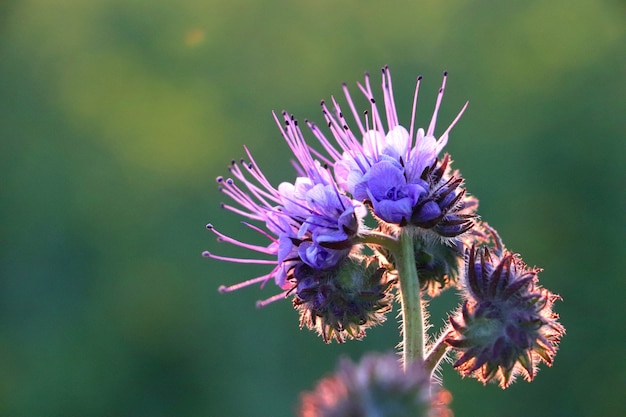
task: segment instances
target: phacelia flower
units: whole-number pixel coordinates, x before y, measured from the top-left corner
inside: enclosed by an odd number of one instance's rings
[[[370,83],[369,75],[366,75],[365,85],[358,84],[361,91],[371,104],[371,126],[368,113],[362,122],[347,87],[342,88],[359,131],[354,133],[350,128],[338,103],[333,99],[334,113],[322,101],[322,110],[327,123],[340,151],[336,150],[318,127],[308,121],[308,126],[330,156],[325,162],[334,167],[335,177],[339,186],[357,200],[368,202],[375,216],[383,221],[402,226],[409,224],[434,231],[444,237],[458,236],[473,227],[474,216],[458,214],[463,208],[463,181],[458,172],[450,173],[449,168],[449,156],[439,161],[438,156],[447,143],[449,133],[461,116],[467,105],[463,107],[456,118],[439,138],[434,137],[438,113],[445,89],[446,75],[441,86],[432,118],[427,130],[421,128],[415,129],[415,114],[421,77],[418,78],[414,97],[412,117],[409,130],[398,123],[389,68],[382,69],[382,86],[386,127],[382,120]]]
[[[317,331],[327,343],[333,339],[342,342],[347,338],[360,339],[365,335],[365,329],[385,321],[385,314],[392,308],[393,296],[389,291],[394,281],[389,280],[384,268],[379,268],[377,262],[351,256],[345,258],[337,267],[326,270],[315,269],[304,263],[297,265],[291,272],[293,280],[296,284],[293,304],[300,312],[300,325]]]
[[[336,373],[319,382],[315,391],[303,394],[299,411],[299,417],[364,417],[375,416],[398,417],[449,417],[453,415],[448,407],[451,397],[449,393],[432,384],[429,374],[418,361],[411,363],[405,372],[395,355],[368,354],[357,365],[346,359],[342,360]]]
[[[487,248],[481,249],[471,248],[466,257],[465,300],[459,313],[450,319],[453,330],[445,341],[459,353],[454,366],[463,376],[472,376],[484,383],[497,379],[502,388],[508,387],[520,373],[529,382],[535,377],[538,364],[543,361],[550,367],[565,329],[558,321],[558,315],[552,311],[552,306],[560,297],[539,286],[537,276],[540,270],[536,268],[530,268],[516,255],[505,250],[498,256],[492,254]]]
[[[219,241],[230,243],[269,256],[274,259],[227,258],[204,251],[203,256],[226,261],[275,266],[270,272],[230,287],[220,286],[220,292],[229,292],[256,283],[264,284],[271,278],[284,292],[259,303],[260,306],[284,297],[297,286],[290,271],[302,262],[316,269],[330,270],[348,256],[354,245],[353,239],[359,234],[366,211],[361,203],[341,194],[328,170],[323,167],[306,152],[299,153],[300,170],[307,173],[309,177],[298,177],[293,184],[285,182],[276,188],[271,185],[246,149],[250,162],[232,163],[229,169],[235,179],[219,177],[220,190],[232,199],[238,205],[221,204],[224,208],[251,220],[263,223],[264,229],[247,222],[243,223],[269,240],[267,247],[249,244],[222,234],[210,224],[206,227],[218,236]]]

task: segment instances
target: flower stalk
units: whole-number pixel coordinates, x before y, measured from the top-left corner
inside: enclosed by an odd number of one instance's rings
[[[405,369],[408,365],[417,360],[422,361],[425,349],[425,327],[420,285],[414,255],[414,243],[412,234],[410,228],[404,227],[400,235],[400,251],[393,255],[397,261],[396,265],[399,277],[402,326],[402,356]]]

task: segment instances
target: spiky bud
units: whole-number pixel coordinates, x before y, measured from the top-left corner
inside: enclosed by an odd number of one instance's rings
[[[327,344],[334,339],[343,343],[346,338],[359,339],[363,337],[367,328],[383,322],[386,314],[391,308],[393,297],[389,290],[394,281],[388,279],[385,269],[379,267],[377,262],[352,256],[347,258],[336,267],[324,270],[314,269],[302,262],[291,271],[296,283],[293,305],[300,311],[300,326],[316,330]]]
[[[494,380],[503,388],[508,387],[520,373],[529,382],[535,377],[538,363],[543,361],[550,367],[565,329],[558,321],[558,315],[552,311],[553,304],[560,297],[539,286],[536,279],[540,269],[530,268],[515,254],[505,251],[499,256],[492,255],[489,250],[472,248],[466,257],[465,300],[459,312],[449,319],[454,331],[445,339],[459,354],[454,366],[463,376],[472,376],[484,383]]]

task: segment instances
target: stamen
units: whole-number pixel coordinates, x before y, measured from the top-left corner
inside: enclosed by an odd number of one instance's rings
[[[261,253],[264,253],[270,255],[276,255],[275,251],[262,246],[249,244],[240,241],[223,234],[212,227],[208,229],[219,237],[217,238],[223,242],[228,243],[247,249]]]
[[[280,293],[265,300],[263,300],[257,301],[256,306],[258,308],[262,308],[274,302],[282,299],[286,297],[289,291],[285,291],[281,293]]]
[[[209,251],[205,251],[201,253],[203,257],[235,263],[250,264],[276,265],[278,261],[274,260],[253,259],[243,258],[239,258],[225,257],[213,254]]]
[[[366,131],[364,129],[363,125],[357,112],[353,101],[350,94],[346,83],[343,83],[342,86],[343,91],[346,98],[346,100],[353,114],[355,120],[358,126],[362,136],[363,135],[364,135]]]
[[[263,286],[268,280],[272,278],[274,271],[270,273],[265,275],[250,279],[240,283],[235,284],[231,286],[226,286],[222,285],[217,289],[221,293],[226,293],[238,290],[245,287],[261,282]]]
[[[451,130],[455,125],[461,117],[466,109],[469,103],[467,101],[461,110],[453,121],[443,134],[442,134],[437,143],[437,155],[444,148],[447,143],[448,135]]]
[[[221,208],[228,210],[234,213],[250,219],[252,220],[261,221],[265,221],[265,218],[259,215],[252,213],[246,212],[235,207],[224,203],[220,203]]]
[[[379,130],[384,137],[384,130],[381,118],[376,105],[376,101],[375,101],[371,86],[369,73],[366,73],[365,83],[366,85],[366,89],[364,93],[371,103],[373,128],[375,130]]]
[[[416,110],[418,99],[419,88],[422,80],[422,76],[420,74],[417,78],[412,110],[411,121],[409,135],[409,139],[408,150],[412,149],[413,134],[414,130],[416,114]]]
[[[396,110],[393,92],[391,75],[388,66],[382,67],[382,86],[384,97],[384,103],[385,107],[388,126],[388,130],[392,130],[396,126],[398,125],[397,112]]]
[[[249,223],[244,221],[242,224],[261,234],[270,240],[274,242],[278,241],[276,239],[265,231],[258,227]]]
[[[443,96],[445,88],[447,76],[447,71],[446,71],[443,78],[442,85],[439,90],[439,91],[435,107],[431,121],[427,131],[427,136],[434,136],[434,132],[438,113]]]

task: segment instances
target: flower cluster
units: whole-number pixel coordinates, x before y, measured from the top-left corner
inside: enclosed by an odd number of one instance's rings
[[[344,361],[336,375],[321,382],[316,391],[303,396],[301,415],[307,417],[386,415],[451,416],[440,390],[431,385],[432,374],[451,350],[457,355],[453,365],[460,373],[485,383],[496,380],[505,389],[519,375],[530,381],[535,377],[540,361],[551,365],[564,330],[552,308],[558,297],[538,284],[539,269],[526,266],[519,256],[506,250],[497,233],[477,216],[478,200],[467,193],[461,173],[451,168],[451,156],[443,151],[451,131],[465,110],[467,102],[442,134],[436,135],[435,130],[447,80],[446,72],[427,128],[416,127],[415,118],[421,77],[417,78],[410,124],[402,126],[397,115],[389,68],[382,68],[382,107],[377,104],[368,74],[357,86],[367,102],[367,111],[360,113],[345,83],[343,91],[351,122],[333,97],[331,106],[321,103],[326,129],[306,119],[304,123],[316,146],[309,144],[297,119],[285,112],[273,117],[294,156],[295,178],[276,186],[270,183],[246,147],[247,159],[231,163],[229,178],[218,177],[219,189],[235,203],[221,206],[245,219],[243,224],[267,239],[265,244],[246,243],[206,225],[220,240],[261,254],[253,258],[230,258],[204,251],[205,257],[239,263],[266,265],[272,270],[238,284],[219,287],[222,293],[273,280],[281,292],[257,304],[262,306],[289,296],[300,317],[300,326],[317,332],[325,343],[363,338],[367,329],[384,321],[396,298],[400,304],[402,368],[395,357],[367,356],[359,366]],[[428,340],[427,297],[434,298],[445,288],[459,286],[463,302],[436,341]]]
[[[220,190],[233,200],[237,205],[222,204],[224,208],[252,220],[263,223],[263,228],[244,222],[269,240],[267,247],[245,243],[218,232],[211,224],[207,226],[220,240],[270,256],[275,259],[235,259],[204,252],[204,256],[226,261],[275,265],[272,272],[220,290],[226,292],[272,279],[284,291],[269,299],[259,302],[261,306],[289,295],[294,295],[294,306],[300,311],[301,325],[318,331],[325,340],[362,337],[365,328],[381,322],[391,305],[390,290],[395,280],[388,277],[379,261],[362,252],[368,231],[363,221],[368,211],[394,235],[402,226],[421,231],[415,235],[422,243],[422,268],[435,269],[433,274],[424,274],[425,281],[456,282],[456,266],[463,237],[476,223],[476,200],[467,196],[459,172],[450,170],[450,156],[438,157],[447,142],[449,133],[465,108],[439,138],[435,138],[437,116],[443,96],[447,73],[439,91],[434,112],[427,130],[413,126],[421,77],[417,79],[410,130],[400,125],[396,114],[390,72],[383,67],[382,82],[386,128],[376,105],[368,74],[363,85],[357,84],[372,107],[362,121],[348,90],[344,84],[345,98],[353,114],[359,133],[355,134],[350,128],[337,101],[333,100],[333,112],[322,101],[322,112],[333,138],[332,143],[313,122],[305,121],[308,128],[327,153],[320,153],[307,143],[297,120],[283,111],[281,118],[274,116],[282,135],[296,158],[295,165],[298,175],[293,182],[283,182],[275,188],[267,179],[246,148],[249,161],[232,162],[229,169],[232,178],[219,177]],[[442,266],[438,260],[428,258],[433,250],[451,253]]]
[[[537,275],[540,269],[528,268],[518,256],[505,250],[499,255],[494,255],[486,247],[482,249],[472,248],[467,252],[465,300],[459,313],[449,319],[454,331],[445,339],[447,343],[455,348],[459,355],[454,365],[463,376],[472,376],[484,383],[497,379],[502,388],[507,388],[519,373],[529,381],[533,379],[537,370],[537,364],[543,361],[550,366],[565,328],[557,321],[558,315],[552,311],[552,306],[559,297],[538,285]]]
[[[357,365],[345,359],[340,362],[339,368],[335,374],[319,382],[315,391],[303,394],[299,413],[300,417],[391,416],[434,417],[447,417],[453,415],[447,405],[450,400],[449,394],[431,382],[430,374],[420,363],[412,363],[405,371],[394,354],[380,355],[370,354],[366,356]]]
[[[551,365],[564,329],[551,307],[559,297],[538,285],[539,269],[526,267],[519,256],[505,250],[497,232],[477,217],[478,200],[467,193],[461,173],[451,168],[451,156],[443,152],[450,133],[467,107],[467,102],[442,134],[434,134],[447,80],[446,72],[427,128],[416,127],[417,100],[422,77],[417,78],[410,124],[405,127],[398,120],[389,68],[382,69],[382,105],[380,109],[367,74],[364,83],[356,83],[367,103],[367,110],[361,114],[345,83],[343,91],[351,122],[333,97],[331,106],[322,101],[322,114],[327,127],[323,129],[307,119],[303,124],[315,140],[315,146],[308,143],[297,119],[285,112],[273,117],[294,157],[294,181],[272,185],[246,148],[247,159],[231,163],[229,178],[218,177],[221,191],[235,203],[221,206],[245,218],[244,224],[268,240],[265,246],[243,242],[207,226],[220,240],[261,254],[251,258],[229,258],[204,251],[206,257],[234,262],[270,265],[270,272],[219,290],[226,293],[255,283],[263,285],[272,279],[282,292],[258,303],[259,307],[289,296],[300,317],[300,326],[316,331],[325,342],[362,338],[368,328],[384,321],[396,297],[400,300],[405,374],[387,359],[368,359],[358,367],[344,363],[338,375],[322,383],[316,392],[304,397],[303,416],[363,415],[369,411],[390,416],[392,404],[403,404],[401,410],[427,416],[422,399],[430,375],[450,350],[458,355],[454,367],[464,376],[473,376],[484,383],[497,380],[504,389],[520,375],[532,381],[541,362]],[[444,288],[460,286],[464,303],[437,340],[429,343],[425,296],[436,297]]]
[[[293,287],[288,283],[288,275],[298,263],[304,263],[315,269],[323,270],[332,268],[341,262],[349,254],[353,244],[350,240],[357,236],[365,211],[363,205],[340,194],[327,169],[323,168],[317,162],[308,167],[310,177],[297,177],[294,184],[283,182],[276,188],[269,183],[248,152],[250,162],[241,161],[238,165],[234,160],[229,170],[235,179],[218,177],[217,182],[221,185],[220,190],[236,202],[240,207],[222,204],[222,207],[250,219],[263,222],[266,230],[261,229],[249,223],[243,223],[270,239],[269,245],[264,247],[244,243],[220,233],[210,224],[206,227],[217,235],[219,240],[276,257],[275,261],[224,258],[205,251],[203,256],[236,262],[277,265],[270,273],[231,287],[222,287],[221,291],[226,292],[258,282],[265,282],[273,277],[278,286],[284,289]],[[239,187],[238,180],[245,188]]]

